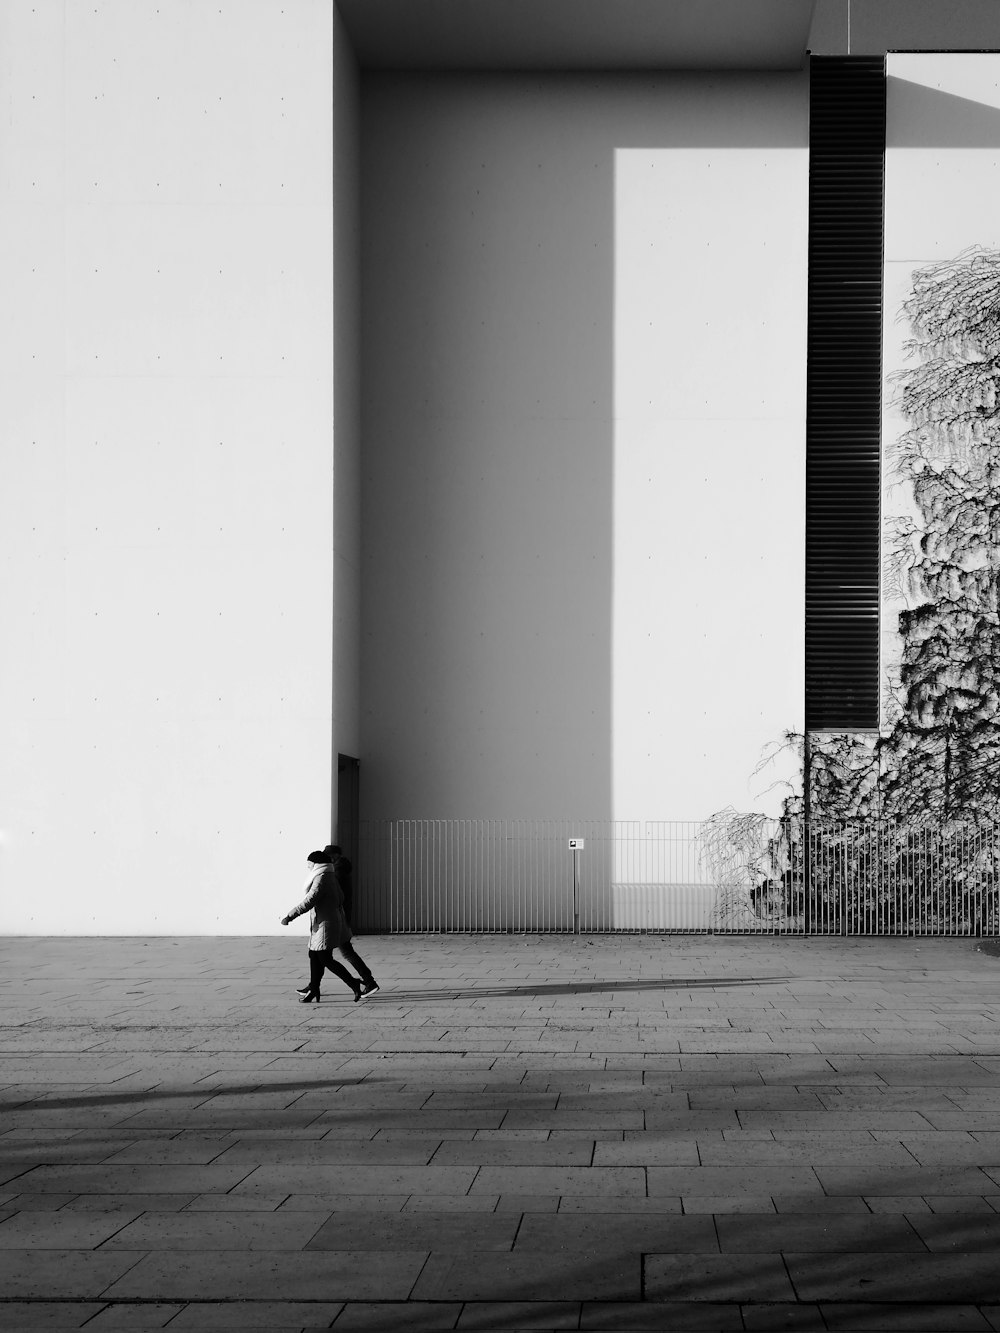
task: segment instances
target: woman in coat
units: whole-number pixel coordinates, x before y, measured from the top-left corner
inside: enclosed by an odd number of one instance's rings
[[[320,984],[324,970],[331,970],[353,991],[355,1001],[379,988],[370,970],[351,944],[352,934],[344,913],[343,894],[326,851],[316,851],[309,855],[309,872],[304,899],[283,918],[281,924],[286,925],[307,911],[311,911],[309,949],[310,983],[299,990],[300,1002],[305,1003],[320,999]],[[331,957],[334,947],[354,966],[360,976],[360,981]]]

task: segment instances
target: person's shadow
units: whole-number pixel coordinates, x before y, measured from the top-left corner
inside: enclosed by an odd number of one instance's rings
[[[422,1000],[447,1000],[510,997],[540,997],[602,993],[627,993],[700,989],[726,989],[737,986],[777,985],[793,980],[790,976],[745,978],[719,977],[652,979],[598,980],[589,982],[545,983],[529,983],[507,986],[466,986],[430,989],[419,988],[380,990],[366,999],[366,1005],[380,1003],[416,1002]]]

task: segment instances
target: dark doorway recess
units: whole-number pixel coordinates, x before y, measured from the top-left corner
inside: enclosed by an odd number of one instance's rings
[[[340,846],[344,855],[349,859],[356,870],[359,835],[359,793],[360,763],[358,759],[338,753],[337,766],[338,779],[337,793],[336,841]]]
[[[810,120],[806,508],[805,718],[806,731],[860,731],[877,729],[879,720],[880,468],[882,369],[883,210],[886,103],[884,57],[814,57],[810,63]]]

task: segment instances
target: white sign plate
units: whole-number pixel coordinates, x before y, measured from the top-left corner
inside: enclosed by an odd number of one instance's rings
[[[568,849],[574,851],[583,850],[585,845],[585,839],[581,838],[570,838],[568,841]]]

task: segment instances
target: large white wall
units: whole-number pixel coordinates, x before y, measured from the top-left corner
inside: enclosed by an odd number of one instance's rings
[[[361,475],[360,360],[361,295],[360,284],[360,75],[353,50],[334,4],[333,87],[333,160],[334,352],[334,728],[332,759],[335,782],[337,752],[358,757],[360,750]]]
[[[776,807],[780,796],[749,780],[765,746],[802,721],[802,580],[808,81],[802,76],[365,76],[363,91],[363,810],[372,817],[701,818],[725,805]]]
[[[236,3],[136,0],[6,0],[0,11],[0,67],[4,112],[0,133],[0,263],[4,304],[0,405],[5,465],[0,498],[5,646],[0,673],[4,739],[0,791],[4,883],[0,927],[7,932],[269,932],[298,889],[301,860],[330,830],[332,557],[331,6],[324,0],[240,0]]]
[[[912,496],[892,470],[892,445],[907,426],[894,403],[899,387],[891,377],[910,364],[904,346],[913,335],[900,310],[912,290],[913,274],[922,267],[954,258],[973,245],[1000,251],[1000,54],[930,53],[890,54],[887,59],[883,365],[886,379],[883,424],[884,483],[883,512],[885,521],[913,515]],[[888,674],[899,659],[898,613],[905,600],[888,586],[882,602],[882,669]]]
[[[614,808],[616,819],[699,819],[728,806],[777,813],[798,762],[791,751],[775,751],[785,731],[801,729],[803,718],[805,341],[808,172],[803,81],[758,87],[756,98],[720,87],[715,141],[686,147],[704,113],[693,98],[684,121],[672,116],[674,144],[618,149],[616,181],[614,568]]]

